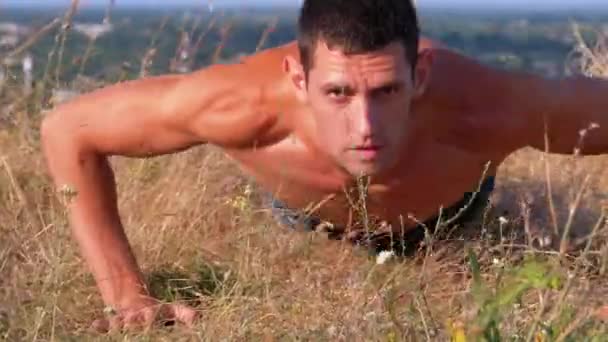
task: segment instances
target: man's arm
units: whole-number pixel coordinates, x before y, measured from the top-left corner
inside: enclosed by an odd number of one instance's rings
[[[451,124],[454,120],[435,120],[434,125],[440,128],[442,122],[450,123],[446,129],[453,136],[450,141],[455,141],[464,148],[487,154],[500,160],[514,151],[528,146],[545,151],[545,137],[548,137],[548,149],[549,153],[568,154],[574,153],[575,148],[580,148],[580,154],[588,155],[608,153],[608,80],[575,76],[558,79],[547,78],[530,72],[510,71],[492,67],[467,56],[439,47],[435,52],[435,60],[432,73],[437,80],[432,82],[433,94],[438,94],[425,102],[445,103],[463,113],[458,125]],[[578,146],[580,138],[579,132],[590,127],[597,127],[586,132],[582,147]]]
[[[517,75],[510,82],[510,95],[509,100],[515,107],[514,115],[520,116],[519,121],[523,124],[522,130],[523,144],[541,150],[561,154],[573,154],[577,148],[581,155],[595,155],[608,153],[608,80],[577,76],[567,77],[559,79],[549,79],[533,75]],[[586,132],[581,139],[581,132]]]
[[[117,84],[82,96],[57,108],[43,121],[41,129],[43,149],[50,173],[57,187],[69,186],[78,193],[69,205],[69,218],[73,233],[83,255],[94,276],[105,303],[120,311],[142,306],[141,298],[146,298],[148,294],[123,229],[117,206],[116,184],[107,157],[113,155],[144,157],[176,152],[204,143],[213,143],[223,147],[238,148],[266,141],[274,135],[275,119],[265,108],[265,84],[243,64],[213,66],[193,74],[181,76],[161,76]]]

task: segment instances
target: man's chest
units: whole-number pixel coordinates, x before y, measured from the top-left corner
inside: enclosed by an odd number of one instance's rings
[[[253,177],[264,190],[294,209],[312,209],[324,219],[334,222],[345,222],[352,219],[352,215],[368,214],[389,221],[398,221],[403,218],[413,217],[421,221],[436,214],[441,206],[446,207],[462,199],[466,192],[475,191],[482,178],[495,173],[495,167],[482,157],[458,148],[431,142],[421,144],[412,152],[403,156],[395,174],[379,182],[370,183],[365,179],[351,179],[346,177],[330,162],[311,151],[297,138],[289,137],[279,143],[266,148],[248,151],[229,151],[228,154],[239,163],[244,171]]]

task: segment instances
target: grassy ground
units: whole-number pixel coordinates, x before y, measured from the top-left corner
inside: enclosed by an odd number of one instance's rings
[[[27,98],[13,89],[3,89],[2,100],[5,121],[0,115],[0,339],[15,340],[265,340],[466,340],[484,337],[488,340],[579,341],[608,341],[608,327],[594,315],[599,306],[608,302],[608,233],[605,214],[608,185],[608,157],[549,156],[539,151],[522,150],[510,157],[499,171],[497,191],[486,217],[447,241],[429,241],[428,248],[417,255],[380,264],[363,250],[310,233],[289,232],[277,226],[257,204],[255,187],[222,152],[212,147],[196,148],[180,154],[145,160],[115,158],[121,210],[130,241],[155,293],[163,299],[188,301],[202,311],[202,321],[191,331],[178,326],[139,333],[98,336],[87,331],[90,323],[104,313],[98,292],[72,241],[64,212],[50,185],[37,140],[40,101],[35,94]],[[569,244],[578,244],[578,253],[560,253],[560,238],[553,238],[553,247],[540,249],[526,233],[536,236],[543,230],[548,236],[557,227],[561,233],[567,226],[577,237],[593,231],[592,243],[575,239]],[[548,184],[553,196],[545,195]]]

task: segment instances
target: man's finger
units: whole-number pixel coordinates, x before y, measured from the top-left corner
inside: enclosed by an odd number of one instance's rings
[[[124,330],[128,330],[132,331],[140,329],[146,327],[150,324],[147,320],[153,321],[154,317],[154,310],[141,310],[134,312],[132,312],[125,316],[123,322],[123,326]],[[151,312],[151,315],[147,314]]]
[[[91,324],[91,328],[95,331],[103,334],[116,331],[122,329],[123,325],[123,320],[122,316],[117,315],[107,319],[97,319]]]
[[[109,332],[114,332],[122,330],[124,324],[124,320],[122,315],[114,315],[116,316],[112,316],[109,320]]]
[[[157,309],[147,309],[149,310],[144,310],[142,314],[143,323],[147,329],[152,327],[156,320],[159,312]]]
[[[192,327],[196,321],[198,317],[198,312],[195,310],[187,306],[178,304],[173,304],[170,306],[172,313],[173,317],[178,321],[185,324],[189,327]]]
[[[106,319],[96,319],[91,325],[91,329],[95,332],[103,334],[109,332],[110,328],[110,324],[108,320]]]

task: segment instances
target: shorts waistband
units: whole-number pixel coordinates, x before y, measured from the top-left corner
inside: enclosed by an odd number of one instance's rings
[[[439,220],[448,226],[460,225],[474,219],[479,211],[485,209],[489,202],[489,198],[495,187],[495,176],[489,176],[484,179],[480,186],[479,191],[466,192],[461,199],[449,207],[442,210],[441,219],[438,215],[423,222],[407,232],[396,241],[394,234],[390,234],[388,242],[384,236],[375,236],[373,246],[378,252],[382,250],[404,248],[403,244],[415,245],[424,240],[425,234],[425,226],[432,234]],[[268,205],[275,220],[282,226],[292,229],[302,229],[306,231],[317,231],[324,221],[320,218],[313,215],[309,215],[302,211],[290,208],[281,200],[273,196],[268,196],[269,200]],[[329,237],[333,239],[341,239],[345,237],[338,233],[333,234],[330,230]],[[344,232],[344,230],[337,229],[336,232]]]

